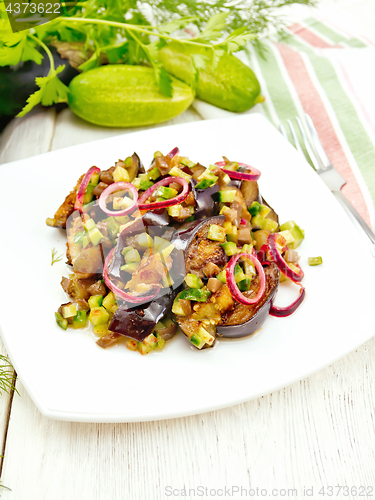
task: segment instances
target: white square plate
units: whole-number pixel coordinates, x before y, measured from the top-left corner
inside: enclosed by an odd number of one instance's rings
[[[262,116],[253,114],[232,119],[205,121],[148,130],[69,148],[1,166],[1,237],[0,254],[2,265],[0,323],[5,345],[19,377],[37,406],[45,416],[62,420],[92,422],[133,422],[185,416],[225,407],[261,396],[310,375],[359,346],[375,334],[374,295],[375,265],[363,238],[356,230],[327,188],[302,158]],[[301,264],[305,272],[306,299],[298,311],[288,318],[269,317],[262,329],[252,337],[231,341],[219,341],[214,348],[201,351],[193,349],[182,335],[176,337],[162,351],[143,356],[128,350],[122,345],[106,350],[97,347],[91,332],[70,329],[63,331],[55,324],[54,313],[66,297],[60,286],[61,276],[69,273],[63,261],[51,267],[51,250],[54,246],[60,254],[66,252],[64,232],[46,226],[45,219],[52,216],[80,175],[93,165],[104,169],[136,151],[147,166],[155,150],[166,152],[178,145],[182,154],[207,165],[221,159],[221,155],[256,166],[263,172],[259,183],[262,193],[279,215],[282,222],[293,219],[305,229],[306,237],[299,250],[302,256]],[[291,284],[281,286],[275,303],[284,305],[298,294],[298,288]],[[323,256],[324,265],[316,267],[307,266],[307,256]]]

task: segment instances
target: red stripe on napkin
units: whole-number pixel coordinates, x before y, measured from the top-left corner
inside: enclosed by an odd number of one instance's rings
[[[329,157],[334,166],[347,182],[342,191],[345,196],[355,207],[366,223],[370,226],[370,219],[368,209],[363,195],[344,151],[338,138],[324,104],[317,89],[314,84],[306,67],[303,59],[299,53],[288,46],[283,44],[276,44],[285,65],[286,69],[298,95],[300,101],[304,111],[311,116],[324,149]]]

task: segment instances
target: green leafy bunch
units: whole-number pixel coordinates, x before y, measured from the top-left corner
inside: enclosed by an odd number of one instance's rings
[[[38,90],[28,98],[26,105],[18,116],[23,116],[39,103],[46,106],[56,103],[68,101],[69,90],[57,76],[65,69],[64,65],[55,68],[50,46],[55,46],[62,57],[68,59],[71,65],[81,71],[87,71],[103,64],[117,64],[146,65],[153,68],[161,93],[172,97],[172,79],[159,62],[159,51],[170,41],[186,46],[206,49],[203,54],[198,50],[191,57],[193,87],[198,77],[199,71],[211,63],[214,69],[224,53],[233,53],[244,47],[248,42],[259,43],[258,37],[267,27],[277,24],[276,17],[271,12],[280,7],[293,3],[311,4],[313,0],[255,0],[232,3],[221,0],[209,2],[158,0],[143,2],[135,0],[89,0],[63,3],[64,14],[51,22],[14,34],[8,30],[3,1],[0,0],[0,66],[14,66],[28,60],[41,64],[43,58],[40,48],[46,53],[50,61],[50,69],[47,76],[35,78]]]

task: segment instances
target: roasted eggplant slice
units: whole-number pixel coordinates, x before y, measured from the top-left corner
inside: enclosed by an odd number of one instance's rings
[[[215,184],[211,187],[204,189],[196,189],[196,185],[199,183],[195,179],[191,179],[190,183],[192,188],[192,192],[194,197],[196,201],[195,210],[195,219],[201,219],[205,217],[211,217],[218,213],[219,205],[218,201],[214,201],[213,195],[220,190],[220,186],[217,184]]]
[[[133,339],[142,342],[153,330],[156,325],[164,316],[170,312],[176,293],[177,292],[171,289],[170,293],[164,295],[140,307],[130,309],[127,304],[121,304],[115,313],[109,326],[110,331]]]
[[[268,316],[272,305],[273,300],[277,291],[279,282],[279,272],[276,264],[272,263],[264,268],[266,279],[266,290],[260,301],[252,306],[246,306],[237,302],[235,303],[234,307],[222,315],[221,321],[217,327],[217,334],[222,337],[227,338],[239,338],[251,335],[262,327]],[[250,290],[242,293],[246,296],[250,296],[256,294],[259,288],[259,279],[257,276],[252,282]]]
[[[212,346],[214,342],[197,345],[193,342],[194,338],[201,338],[201,328],[204,335],[215,337],[217,332],[219,336],[227,338],[237,338],[251,335],[261,327],[268,316],[279,282],[279,273],[276,265],[272,263],[265,267],[266,283],[266,290],[260,301],[252,306],[245,306],[234,300],[226,284],[224,284],[204,301],[195,303],[190,314],[184,317],[184,310],[182,306],[180,315],[176,314],[177,321],[182,331],[192,344],[199,348],[204,348]],[[204,278],[203,270],[209,262],[223,270],[228,259],[220,244],[207,238],[209,228],[212,224],[223,225],[223,219],[219,216],[186,224],[176,231],[171,240],[185,251],[185,269],[187,274],[191,273]],[[252,281],[250,289],[243,295],[251,297],[257,294],[259,287],[259,277],[255,276]]]
[[[46,221],[47,225],[52,226],[50,227],[66,228],[67,221],[69,217],[73,214],[74,210],[74,206],[77,192],[84,176],[83,174],[77,182],[74,188],[66,197],[63,203],[56,212],[53,218],[48,218]]]

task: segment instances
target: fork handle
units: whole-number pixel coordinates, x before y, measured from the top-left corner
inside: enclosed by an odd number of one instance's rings
[[[350,212],[355,219],[356,221],[365,232],[369,238],[373,245],[375,245],[375,235],[370,229],[366,223],[363,220],[356,210],[342,193],[342,192],[338,190],[339,191],[332,191],[335,195],[346,209],[346,210]]]

